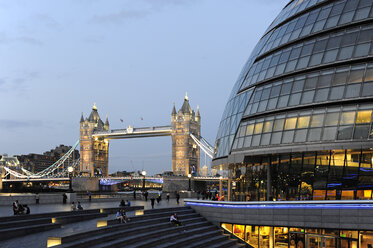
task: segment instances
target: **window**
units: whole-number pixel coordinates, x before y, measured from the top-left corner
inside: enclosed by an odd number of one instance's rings
[[[323,140],[334,140],[335,138],[337,127],[327,127],[329,128],[324,128],[323,136]]]
[[[360,94],[360,92],[361,84],[354,84],[352,85],[348,85],[346,89],[346,92],[345,97],[348,98],[358,97]]]
[[[295,133],[294,143],[295,142],[304,142],[306,141],[307,133],[308,130],[307,129],[303,129],[301,130],[297,130]]]
[[[340,126],[338,132],[337,139],[340,140],[346,140],[351,139],[353,128],[353,126],[351,125],[349,126]]]
[[[338,125],[339,113],[327,113],[326,115],[325,122],[325,126],[334,126]]]
[[[284,123],[284,119],[279,119],[275,120],[274,124],[273,131],[279,131],[283,130]]]
[[[367,139],[369,134],[369,125],[357,125],[355,126],[354,137],[352,138],[357,139]]]
[[[370,123],[371,120],[372,110],[367,110],[365,111],[358,111],[356,121],[356,123],[360,124],[361,123]]]
[[[298,118],[297,129],[304,128],[308,128],[310,119],[310,116],[303,116]]]
[[[253,133],[254,128],[254,124],[250,124],[252,125],[248,125],[246,129],[246,135],[252,135]]]
[[[285,130],[294,129],[295,129],[297,118],[298,117],[295,117],[291,118],[287,118],[285,124]]]
[[[353,124],[355,121],[355,112],[343,112],[341,115],[340,125],[344,125]]]
[[[323,124],[324,119],[324,115],[322,114],[317,114],[319,115],[314,115],[312,116],[311,127],[321,127]]]
[[[341,99],[343,97],[344,91],[345,86],[339,86],[337,87],[333,87],[332,86],[330,95],[329,99],[333,100],[337,99]]]
[[[263,126],[263,122],[259,122],[261,123],[256,123],[255,125],[254,134],[260,134],[262,132]]]
[[[302,98],[301,99],[301,103],[303,104],[312,103],[314,97],[315,91],[313,90],[311,91],[303,92]]]
[[[263,132],[270,132],[272,131],[273,121],[266,121],[264,124]]]
[[[321,128],[312,128],[314,129],[310,129],[308,135],[308,141],[318,141],[320,140],[321,132]]]

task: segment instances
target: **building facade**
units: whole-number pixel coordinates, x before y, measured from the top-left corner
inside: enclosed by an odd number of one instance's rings
[[[373,200],[373,128],[372,124],[373,100],[373,0],[292,0],[285,7],[265,32],[253,51],[234,86],[223,114],[216,140],[213,167],[218,170],[227,170],[229,174],[228,187],[228,199],[232,201],[316,201],[339,200],[342,205],[337,207],[323,205],[308,207],[304,202],[295,208],[314,209],[302,221],[300,217],[286,217],[285,211],[291,216],[306,210],[293,210],[293,206],[278,205],[267,209],[262,223],[254,223],[253,219],[227,218],[222,226],[254,247],[373,247],[372,218],[371,212],[363,218],[350,218],[346,224],[341,220],[367,206],[363,205],[345,206],[341,200]],[[344,212],[332,229],[321,226],[326,215],[333,215]],[[243,214],[249,215],[251,206],[241,206]],[[284,220],[294,219],[299,225]],[[205,209],[209,205],[199,204]],[[320,223],[314,225],[311,220]]]
[[[174,175],[181,176],[186,176],[189,174],[196,176],[199,175],[200,161],[200,149],[190,136],[190,134],[200,137],[201,132],[200,128],[201,124],[201,118],[198,106],[196,113],[191,109],[188,96],[186,95],[181,109],[177,113],[174,105],[171,116],[171,126],[172,132],[171,136],[172,140],[172,170]]]
[[[79,173],[83,176],[108,176],[108,159],[109,141],[105,139],[99,139],[92,136],[93,133],[97,131],[109,131],[109,122],[107,116],[106,118],[105,124],[101,119],[98,113],[96,105],[94,104],[91,112],[88,118],[84,118],[82,113],[80,124],[80,171]]]

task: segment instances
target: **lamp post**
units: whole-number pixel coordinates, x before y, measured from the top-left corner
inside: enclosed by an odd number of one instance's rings
[[[142,173],[141,173],[143,177],[143,186],[142,187],[144,192],[145,188],[145,181],[146,171],[144,171],[146,170],[142,171]]]
[[[69,190],[67,191],[72,192],[73,192],[72,187],[72,173],[74,169],[74,168],[70,166],[68,167],[69,179]]]
[[[223,191],[222,193],[223,189],[223,176],[220,176],[219,179],[219,198],[220,200],[223,195]]]
[[[190,174],[188,174],[189,182],[188,191],[191,191],[191,179],[192,175]]]

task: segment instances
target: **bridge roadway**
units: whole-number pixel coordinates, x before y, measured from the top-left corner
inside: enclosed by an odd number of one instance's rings
[[[124,129],[118,129],[106,131],[95,132],[92,136],[96,138],[113,139],[138,138],[152,137],[167,136],[171,136],[172,129],[171,126],[166,126],[146,127],[134,128],[130,126],[128,128]]]

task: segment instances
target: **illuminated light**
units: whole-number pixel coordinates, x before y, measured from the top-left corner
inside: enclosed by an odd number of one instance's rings
[[[74,168],[71,166],[68,167],[68,172],[71,173],[73,172]]]
[[[63,244],[62,243],[62,241],[60,237],[48,237],[47,243],[47,247],[51,247],[55,246]]]
[[[136,210],[135,214],[136,216],[143,215],[144,215],[144,210]]]
[[[107,226],[107,220],[99,220],[98,219],[97,224],[98,229],[99,227],[103,227]]]
[[[340,208],[349,209],[373,209],[373,204],[369,203],[360,204],[356,203],[341,204],[335,203],[331,203],[327,204],[323,203],[312,203],[314,204],[309,203],[289,204],[277,204],[281,202],[274,204],[269,204],[265,202],[256,204],[238,204],[236,205],[232,204],[212,203],[192,202],[186,201],[185,204],[191,206],[200,206],[209,207],[239,209],[297,209],[301,208],[312,209],[342,209]]]
[[[104,209],[100,209],[100,213],[104,213]]]
[[[52,218],[51,221],[52,223],[56,223],[56,218]]]

